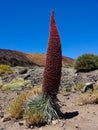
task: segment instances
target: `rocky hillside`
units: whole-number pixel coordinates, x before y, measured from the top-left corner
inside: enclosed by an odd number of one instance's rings
[[[28,130],[31,130],[31,128],[35,130],[82,130],[98,130],[98,104],[94,104],[96,103],[91,104],[91,101],[90,104],[82,105],[79,99],[80,99],[84,98],[80,96],[89,96],[92,94],[88,95],[86,92],[87,95],[81,93],[81,91],[75,92],[77,91],[72,92],[68,92],[64,90],[67,88],[70,88],[70,86],[73,86],[78,83],[91,81],[98,80],[98,70],[92,71],[93,72],[81,73],[76,73],[76,71],[72,68],[65,68],[65,66],[62,70],[62,74],[61,81],[60,90],[58,94],[59,103],[61,108],[61,111],[66,114],[65,115],[64,119],[58,121],[56,120],[55,120],[49,125],[39,127],[41,128],[34,127],[28,128]],[[12,71],[9,73],[8,69],[6,70],[8,73],[3,72],[1,76],[0,74],[0,130],[27,130],[27,126],[26,128],[25,123],[23,119],[16,119],[18,120],[8,118],[6,111],[10,103],[14,100],[20,95],[24,92],[28,91],[32,91],[35,85],[37,89],[37,86],[41,86],[44,67],[33,66],[23,67],[15,66],[17,67],[11,67]],[[98,90],[98,86],[97,84],[97,89],[95,90]],[[97,99],[97,103],[98,103],[98,98],[95,99]],[[91,99],[88,97],[87,97],[87,99]]]
[[[17,86],[16,83],[18,83],[19,82],[19,84],[20,84],[20,81],[22,84],[23,82],[23,88],[28,88],[32,86],[32,87],[34,86],[38,86],[42,84],[42,80],[43,76],[44,67],[33,66],[29,67],[21,67],[17,66],[15,67],[11,67],[12,70],[11,73],[7,74],[7,72],[2,72],[4,73],[0,74],[0,88],[2,88],[4,87],[5,90],[5,86],[8,86],[8,89],[11,84],[12,87]],[[85,73],[76,73],[75,69],[71,68],[62,68],[62,73],[61,80],[60,89],[66,90],[67,87],[69,90],[71,86],[71,88],[75,85],[83,83],[98,81],[98,70],[93,71]],[[20,89],[18,90],[22,89],[22,87],[20,88],[21,87],[15,88],[17,87],[11,89]],[[20,85],[18,86],[22,86]],[[15,86],[14,84],[15,83]]]
[[[26,54],[22,52],[9,50],[1,49],[0,50],[0,64],[5,64],[9,65],[13,67],[14,66],[23,66],[34,65],[34,63],[29,60],[26,56]]]
[[[30,61],[34,61],[32,62],[40,66],[44,66],[45,64],[46,55],[45,54],[31,53],[30,54],[26,54],[26,57],[30,59]],[[63,56],[62,58],[62,62],[63,66],[70,66],[71,67],[73,65],[74,59],[67,57]]]
[[[45,59],[46,55],[44,54],[40,54],[36,53],[28,54],[22,52],[11,50],[0,49],[0,64],[7,64],[11,66],[32,66],[30,65],[44,66],[45,64]],[[62,60],[63,66],[72,66],[74,61],[74,60],[68,57],[64,57],[63,55]]]

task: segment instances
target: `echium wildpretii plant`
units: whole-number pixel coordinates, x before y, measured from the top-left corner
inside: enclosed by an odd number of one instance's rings
[[[52,11],[52,14],[50,24],[50,34],[48,44],[47,54],[46,57],[46,62],[43,77],[42,89],[42,93],[39,95],[32,96],[30,100],[28,101],[26,110],[25,111],[25,117],[27,125],[33,124],[34,125],[39,125],[43,123],[47,123],[47,124],[51,123],[51,121],[55,119],[59,119],[60,118],[62,114],[60,110],[59,106],[57,102],[57,98],[56,98],[59,88],[61,75],[62,59],[61,49],[60,38],[56,25],[54,17],[54,11]]]
[[[52,13],[50,25],[50,35],[48,45],[46,60],[46,63],[44,71],[43,83],[42,86],[43,92],[47,97],[47,95],[52,96],[56,96],[59,88],[61,75],[62,60],[61,49],[60,38],[56,25],[54,17],[54,10]]]

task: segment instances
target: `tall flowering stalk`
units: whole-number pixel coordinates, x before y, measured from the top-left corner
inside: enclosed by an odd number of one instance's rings
[[[49,39],[47,52],[46,59],[45,70],[44,68],[43,82],[42,86],[43,92],[46,96],[54,96],[54,98],[57,94],[59,88],[61,75],[62,60],[61,49],[60,38],[57,27],[56,26],[55,20],[54,17],[54,11],[52,11],[51,19],[50,24],[50,34]]]
[[[34,97],[33,95],[29,101],[28,99],[27,106],[25,112],[25,117],[27,126],[29,124],[38,125],[44,123],[50,124],[52,120],[58,119],[61,118],[62,114],[60,110],[60,108],[58,104],[56,99],[57,93],[59,89],[61,74],[62,61],[61,48],[60,39],[58,31],[56,25],[54,17],[54,11],[52,11],[52,14],[50,24],[50,33],[48,45],[46,60],[46,63],[43,76],[42,91],[42,93],[40,94],[36,94]]]

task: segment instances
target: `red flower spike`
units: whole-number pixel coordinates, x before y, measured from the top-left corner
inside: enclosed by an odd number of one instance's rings
[[[50,34],[48,44],[48,46],[46,58],[46,62],[44,70],[43,78],[42,89],[44,95],[48,96],[48,95],[52,97],[56,97],[57,93],[59,89],[61,75],[62,59],[61,49],[60,38],[57,27],[56,26],[56,25],[54,17],[54,11],[52,11],[52,14],[50,24]]]

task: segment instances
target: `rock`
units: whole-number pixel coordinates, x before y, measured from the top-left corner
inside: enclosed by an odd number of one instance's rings
[[[59,120],[53,120],[52,123],[54,125],[58,124]]]
[[[32,129],[35,127],[32,125],[29,127]]]
[[[91,89],[93,92],[94,88],[93,86],[94,82],[88,82],[86,83],[85,84],[85,85],[81,91],[82,92],[84,93],[85,92],[89,89]]]
[[[8,115],[6,115],[3,119],[2,117],[2,122],[10,121],[11,119],[12,118]]]
[[[0,112],[0,118],[3,118],[4,116],[4,112]]]
[[[24,76],[24,80],[28,80],[28,79],[30,76],[30,74],[28,74]]]
[[[19,124],[21,126],[25,124],[25,122],[24,121],[20,121]]]
[[[65,98],[68,100],[71,98],[69,97]]]
[[[28,69],[27,68],[23,68],[23,69],[19,71],[19,74],[23,74],[27,73]]]
[[[59,126],[62,127],[63,127],[65,123],[61,122],[60,122]]]
[[[62,72],[61,81],[60,88],[62,89],[63,87],[66,91],[66,88],[72,87],[72,91],[75,92],[74,87],[71,86],[73,86],[80,83],[91,82],[97,81],[98,79],[98,70],[93,71],[89,72],[83,73],[80,72],[76,73],[76,70],[72,68],[62,68]],[[14,70],[12,74],[5,77],[2,77],[1,79],[4,84],[4,85],[10,82],[14,79],[16,79],[16,77],[19,78],[23,78],[25,80],[29,80],[31,81],[31,85],[33,86],[37,86],[41,84],[42,82],[44,68],[42,67],[35,67],[31,68],[27,67],[22,67],[19,69],[16,67],[14,67]]]
[[[77,128],[79,128],[78,124],[75,124],[75,128],[79,129]]]

